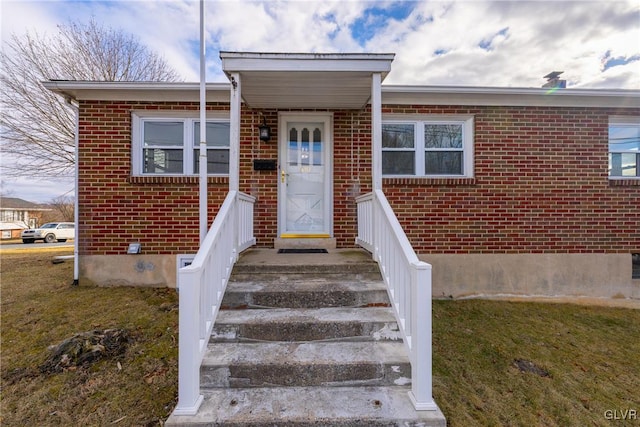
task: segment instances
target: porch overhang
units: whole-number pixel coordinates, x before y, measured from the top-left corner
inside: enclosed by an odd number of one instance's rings
[[[361,109],[370,102],[372,90],[372,76],[379,73],[382,81],[390,71],[395,54],[365,54],[343,53],[324,54],[260,53],[220,52],[223,70],[230,80],[235,73],[239,76],[242,84],[241,97],[249,108],[268,109]]]

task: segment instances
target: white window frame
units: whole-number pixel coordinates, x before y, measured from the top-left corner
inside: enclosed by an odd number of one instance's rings
[[[161,111],[141,110],[139,111],[132,111],[132,121],[131,168],[133,176],[197,176],[194,170],[194,154],[199,148],[199,135],[194,139],[195,122],[200,122],[200,117],[198,112],[186,111]],[[164,122],[183,122],[183,144],[181,148],[183,151],[183,173],[144,173],[144,125],[145,121]],[[211,122],[230,123],[230,118],[228,112],[207,112],[206,122]],[[228,176],[228,173],[221,174],[218,173],[214,174],[208,174],[208,176]],[[224,149],[219,147],[208,147],[208,150]],[[230,151],[230,145],[226,148]],[[164,148],[175,148],[173,147],[161,147]]]
[[[640,151],[630,150],[619,150],[611,151],[608,145],[608,164],[609,164],[612,153],[631,154],[636,154],[636,176],[614,175],[610,175],[609,166],[607,167],[608,171],[608,178],[611,180],[640,180]],[[622,127],[640,128],[640,117],[634,116],[609,116],[608,132],[612,125]],[[607,144],[609,145],[609,141],[610,135],[608,134]]]
[[[414,126],[414,133],[415,137],[413,150],[415,154],[414,160],[415,174],[384,174],[383,177],[388,178],[426,177],[431,178],[474,178],[474,117],[470,115],[391,115],[383,115],[382,125],[389,124],[409,124]],[[449,125],[454,124],[462,126],[462,135],[463,169],[462,174],[425,174],[425,154],[426,150],[425,145],[424,128],[425,124],[430,125]],[[385,149],[383,146],[382,151],[410,151],[410,149]],[[431,151],[459,151],[451,149],[428,150]]]

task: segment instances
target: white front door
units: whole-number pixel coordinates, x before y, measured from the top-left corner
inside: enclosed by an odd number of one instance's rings
[[[301,237],[331,237],[332,229],[331,164],[331,115],[305,114],[282,114],[280,122],[280,133],[279,225],[279,235],[284,238]]]

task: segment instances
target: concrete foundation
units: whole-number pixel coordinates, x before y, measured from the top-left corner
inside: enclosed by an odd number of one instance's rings
[[[84,255],[79,257],[79,280],[81,284],[89,282],[101,286],[131,286],[154,287],[176,287],[176,255],[150,255],[138,254],[136,255]]]
[[[613,254],[589,253],[584,254],[421,254],[418,258],[433,265],[433,296],[438,297],[462,297],[476,295],[528,295],[551,296],[582,296],[608,298],[640,298],[640,280],[632,280],[632,254]]]
[[[632,254],[590,254],[420,254],[420,259],[433,265],[433,297],[494,296],[498,295],[521,296],[579,296],[601,298],[631,298],[640,299],[640,279],[632,279]],[[80,283],[93,283],[100,286],[129,286],[176,287],[176,255],[140,255],[96,255],[80,257]],[[251,262],[258,266],[274,263],[289,263],[293,255],[277,254],[277,250],[261,250],[258,256],[250,254]],[[329,254],[319,255],[297,255],[312,264],[329,260],[345,264],[351,263],[350,253],[329,248]]]

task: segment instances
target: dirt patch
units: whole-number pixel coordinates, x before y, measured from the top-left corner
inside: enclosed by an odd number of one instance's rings
[[[11,385],[16,383],[25,378],[34,378],[41,374],[37,370],[26,368],[16,368],[2,373],[2,378],[3,382],[6,382],[6,385]]]
[[[40,367],[40,372],[45,374],[56,373],[72,368],[85,367],[99,360],[112,357],[116,357],[124,353],[129,343],[129,333],[123,329],[108,329],[106,330],[95,330],[76,334],[53,347],[51,353],[44,363]]]
[[[544,369],[541,368],[531,361],[523,359],[515,359],[513,363],[515,367],[519,369],[520,372],[525,373],[532,373],[538,375],[542,377],[549,377],[550,373]]]

